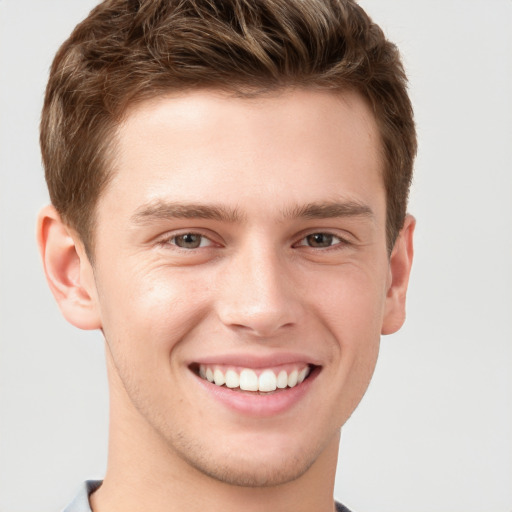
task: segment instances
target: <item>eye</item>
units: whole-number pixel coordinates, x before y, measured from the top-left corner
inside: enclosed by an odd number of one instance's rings
[[[341,238],[329,233],[318,232],[310,234],[303,238],[297,245],[302,246],[308,246],[314,248],[326,248],[334,246],[343,242]]]
[[[195,249],[212,245],[212,241],[200,234],[196,233],[184,233],[170,238],[169,243],[183,249]]]

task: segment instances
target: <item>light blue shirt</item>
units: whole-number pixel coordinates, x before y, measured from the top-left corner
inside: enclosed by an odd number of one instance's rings
[[[89,501],[89,496],[96,490],[101,486],[102,481],[92,480],[85,482],[79,492],[74,499],[62,512],[92,512]],[[350,512],[347,508],[340,504],[341,503],[336,502],[336,512]]]
[[[99,488],[102,482],[101,480],[91,480],[84,482],[79,492],[68,506],[64,508],[62,512],[92,512],[89,501],[89,495]]]

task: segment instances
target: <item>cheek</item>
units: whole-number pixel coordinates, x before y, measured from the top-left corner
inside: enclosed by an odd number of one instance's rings
[[[122,346],[122,353],[127,357],[143,358],[145,353],[151,356],[168,352],[189,332],[197,325],[205,312],[208,301],[208,289],[197,280],[169,269],[161,268],[154,271],[145,270],[123,275],[121,273],[111,274],[101,281],[102,285],[99,289],[100,304],[104,334],[110,345]]]
[[[336,334],[340,345],[351,345],[365,342],[370,337],[379,337],[383,318],[385,298],[384,272],[377,274],[352,265],[336,269],[336,270],[320,279],[313,280],[315,284],[308,286],[309,305],[327,324],[328,328]],[[382,274],[382,278],[378,277]]]

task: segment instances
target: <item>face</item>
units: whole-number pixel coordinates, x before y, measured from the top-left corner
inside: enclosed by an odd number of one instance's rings
[[[150,439],[165,446],[166,457],[179,459],[202,473],[229,483],[254,486],[279,484],[297,478],[336,444],[339,430],[364,394],[376,362],[381,331],[387,320],[391,274],[385,235],[386,208],[377,127],[369,108],[357,94],[299,90],[251,99],[238,99],[212,91],[199,91],[147,101],[130,112],[118,132],[115,174],[98,204],[92,296],[106,340],[113,409],[133,438]]]

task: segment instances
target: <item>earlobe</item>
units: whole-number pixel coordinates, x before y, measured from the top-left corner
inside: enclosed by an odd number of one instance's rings
[[[406,296],[413,257],[413,236],[415,225],[415,219],[411,215],[407,215],[402,229],[396,241],[390,258],[389,267],[390,278],[386,298],[384,317],[381,334],[391,334],[399,330],[402,326],[405,320],[406,302]]]
[[[47,281],[63,315],[70,323],[82,329],[100,329],[101,325],[96,292],[92,267],[78,238],[63,222],[60,216],[52,205],[43,208],[39,214],[37,226],[37,240]]]

